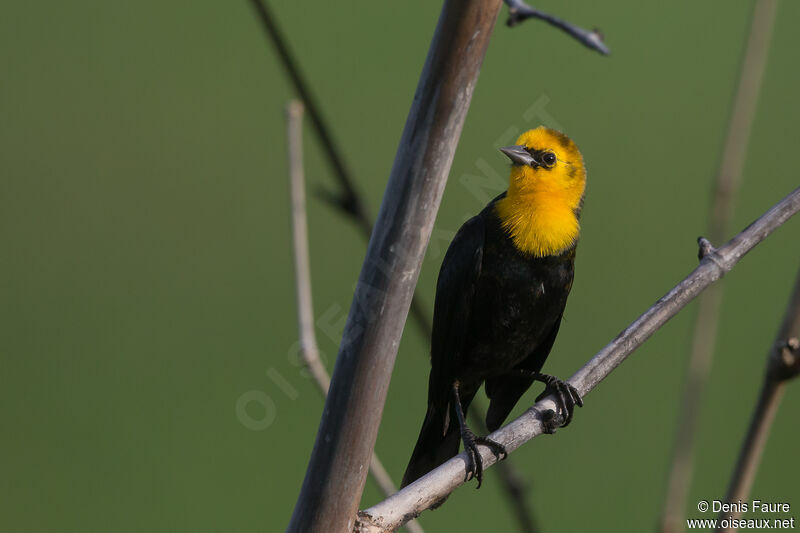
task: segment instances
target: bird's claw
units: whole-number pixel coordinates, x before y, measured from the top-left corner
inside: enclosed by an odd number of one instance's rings
[[[468,459],[466,469],[465,482],[474,477],[479,482],[476,488],[480,488],[482,482],[483,466],[483,460],[477,446],[480,444],[488,447],[499,461],[507,457],[507,452],[504,446],[497,442],[487,437],[482,437],[476,436],[472,431],[468,430],[462,431],[462,438],[466,454]]]
[[[558,420],[561,423],[557,426],[550,424],[557,420],[554,412],[549,421],[544,422],[552,428],[557,427],[565,427],[571,422],[575,406],[583,407],[583,401],[578,391],[573,385],[554,376],[544,374],[540,374],[539,380],[546,384],[546,388],[536,399],[537,402],[552,393],[556,396],[556,403],[559,411]]]

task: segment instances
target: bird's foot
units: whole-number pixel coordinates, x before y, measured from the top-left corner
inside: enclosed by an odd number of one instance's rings
[[[583,400],[575,387],[567,382],[553,376],[545,374],[537,373],[535,379],[542,382],[546,385],[545,389],[536,399],[537,402],[552,393],[556,395],[556,401],[559,413],[553,413],[545,423],[549,428],[553,429],[559,427],[565,427],[571,422],[575,406],[583,407]],[[559,425],[554,425],[557,421]]]
[[[466,482],[473,477],[477,479],[478,483],[476,488],[480,488],[482,482],[483,466],[482,458],[477,446],[480,444],[489,448],[498,460],[502,460],[508,455],[504,446],[497,442],[487,437],[482,437],[476,436],[470,429],[464,429],[461,433],[462,440],[464,444],[464,448],[468,458],[465,480]]]

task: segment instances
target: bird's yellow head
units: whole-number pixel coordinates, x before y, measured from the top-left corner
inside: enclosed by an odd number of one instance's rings
[[[497,202],[497,214],[518,249],[525,253],[538,257],[560,254],[573,246],[577,240],[580,229],[578,220],[585,190],[586,174],[582,156],[574,142],[562,133],[542,126],[522,134],[515,145],[500,149],[512,160],[509,186],[506,197]]]

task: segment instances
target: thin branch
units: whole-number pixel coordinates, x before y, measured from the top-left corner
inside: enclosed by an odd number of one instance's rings
[[[362,228],[371,227],[370,219],[358,195],[349,171],[333,138],[328,129],[317,104],[294,59],[275,19],[267,4],[264,0],[251,0],[257,15],[273,45],[284,69],[299,97],[303,102],[318,139],[340,185],[344,191],[337,201],[351,212]]]
[[[798,270],[794,288],[775,342],[768,353],[766,371],[758,402],[752,416],[728,490],[727,502],[745,501],[749,496],[771,428],[785,388],[786,382],[800,374],[800,297],[800,270]],[[740,512],[727,512],[720,515],[718,519],[720,523],[727,518],[739,518]],[[716,531],[732,531],[732,528],[720,528]]]
[[[520,23],[529,18],[534,18],[542,20],[555,27],[560,29],[577,40],[585,46],[598,52],[604,55],[610,55],[610,50],[604,42],[602,33],[596,29],[591,31],[587,30],[549,14],[541,11],[530,6],[521,0],[504,0],[509,9],[509,17],[506,22],[507,26],[512,27]]]
[[[424,255],[480,69],[501,4],[500,0],[447,0],[444,4],[401,139],[350,309],[322,418],[301,491],[288,528],[290,532],[323,531],[341,532],[352,531],[367,474],[367,465],[373,450],[397,351]]]
[[[294,100],[289,102],[286,109],[289,169],[293,240],[293,249],[298,320],[300,339],[300,355],[303,362],[309,370],[323,394],[327,395],[330,379],[320,358],[314,326],[307,225],[305,198],[305,185],[302,144],[302,128],[303,106],[301,102]]]
[[[733,218],[734,207],[743,169],[766,63],[776,13],[776,0],[758,0],[755,5],[742,65],[712,198],[709,236],[712,242],[720,242],[728,235]],[[723,285],[716,285],[703,293],[699,300],[686,378],[685,390],[681,397],[679,412],[666,498],[662,513],[661,530],[665,533],[673,533],[684,529],[683,519],[694,467],[694,454],[700,407],[710,372],[716,343],[723,290]]]
[[[303,362],[310,372],[324,397],[327,397],[330,382],[330,378],[320,358],[314,325],[311,284],[305,193],[305,182],[303,165],[302,132],[303,103],[294,99],[287,106],[286,110],[292,219],[294,264],[296,276],[296,294],[298,305],[298,320],[300,336],[300,355]],[[387,496],[396,492],[397,488],[377,455],[373,452],[370,464],[370,473],[382,492]],[[415,520],[405,525],[411,533],[423,533],[423,529]]]
[[[750,250],[800,210],[800,186],[718,250],[709,248],[695,270],[629,326],[571,377],[569,381],[583,397],[592,390],[635,350],[702,291],[729,271]],[[364,533],[371,532],[394,531],[406,521],[417,516],[465,482],[466,455],[461,453],[384,501],[360,513],[357,531]],[[504,445],[509,453],[544,432],[543,412],[557,407],[551,394],[535,404],[532,408],[512,422],[490,435],[492,439]],[[496,458],[487,447],[480,447],[484,468],[495,463]]]
[[[251,0],[259,19],[271,42],[290,81],[300,99],[304,104],[312,123],[312,129],[316,134],[341,189],[339,195],[325,191],[321,194],[322,198],[348,215],[358,225],[366,239],[369,239],[373,228],[363,197],[360,193],[329,128],[310,89],[303,76],[297,61],[290,51],[288,43],[265,0]],[[426,333],[430,337],[429,318],[423,306],[415,298],[412,302],[411,312]]]

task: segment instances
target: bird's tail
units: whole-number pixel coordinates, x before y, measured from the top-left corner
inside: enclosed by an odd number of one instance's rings
[[[437,408],[434,404],[429,404],[427,413],[425,418],[415,447],[401,483],[401,488],[407,486],[457,454],[459,450],[460,440],[460,430],[456,420],[451,419],[448,424],[445,423],[446,409]]]

